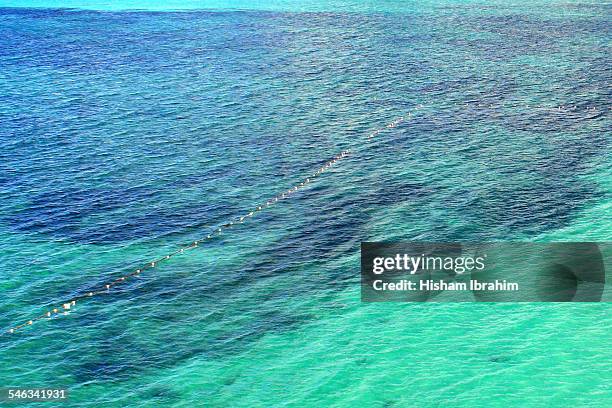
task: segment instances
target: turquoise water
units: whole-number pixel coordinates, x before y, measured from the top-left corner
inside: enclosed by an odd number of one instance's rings
[[[610,240],[612,228],[609,68],[610,7],[599,3],[544,2],[486,3],[317,2],[303,8],[296,2],[241,2],[189,2],[196,8],[250,9],[216,11],[138,12],[0,8],[0,188],[0,327],[7,328],[199,237],[214,226],[293,185],[343,149],[352,148],[357,152],[303,191],[188,255],[177,258],[106,295],[78,305],[69,315],[38,323],[17,335],[0,337],[0,386],[69,388],[69,406],[229,406],[520,407],[611,406],[612,320],[608,304],[361,304],[359,293],[359,242],[369,240],[479,241],[484,240]],[[31,2],[19,5],[88,7],[93,9],[180,8],[169,2]],[[411,120],[381,133],[373,145],[364,143],[368,133],[411,111]]]

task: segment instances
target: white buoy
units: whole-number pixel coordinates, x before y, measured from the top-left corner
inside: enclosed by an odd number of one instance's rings
[[[70,303],[65,303],[64,305],[63,303],[63,307],[65,310],[69,310],[71,306]]]

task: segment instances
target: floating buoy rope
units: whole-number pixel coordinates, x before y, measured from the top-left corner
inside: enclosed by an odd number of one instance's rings
[[[42,320],[47,320],[73,309],[76,304],[86,299],[110,293],[111,289],[126,282],[142,273],[155,268],[161,263],[168,261],[173,257],[196,248],[220,234],[225,229],[230,228],[235,224],[242,224],[257,213],[281,201],[289,198],[301,189],[306,187],[341,160],[347,158],[351,153],[351,149],[347,149],[336,155],[313,173],[292,187],[267,200],[241,215],[215,228],[201,238],[179,248],[173,252],[149,262],[125,275],[119,277],[98,287],[89,290],[82,294],[61,303],[61,306],[52,307],[41,315],[31,318],[0,333],[2,335],[15,333]],[[395,127],[414,116],[412,112],[408,112],[406,115],[399,117],[383,127],[369,133],[366,139],[369,142],[381,133]],[[574,112],[581,110],[575,106],[564,106],[546,107],[542,105],[530,106],[524,104],[525,108],[535,109],[544,109],[548,111]],[[461,103],[454,106],[471,107],[494,107],[496,105],[471,103],[469,104]],[[601,111],[597,112],[594,107],[586,107],[586,113],[604,113]],[[415,106],[414,112],[424,108],[424,104]]]

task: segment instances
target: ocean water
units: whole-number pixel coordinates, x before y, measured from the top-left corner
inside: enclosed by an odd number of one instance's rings
[[[291,1],[261,2],[0,2],[0,68],[0,327],[7,328],[199,237],[213,227],[293,185],[343,149],[356,151],[307,188],[187,255],[176,258],[109,293],[79,305],[67,315],[43,321],[13,335],[0,337],[0,387],[68,387],[71,399],[62,406],[95,407],[156,406],[265,407],[275,406],[470,407],[611,407],[612,319],[610,304],[361,304],[359,293],[359,243],[368,240],[481,241],[604,241],[612,239],[612,154],[610,132],[610,5],[594,2],[356,2],[317,1],[306,6]],[[410,111],[410,119],[366,144],[366,135]],[[16,5],[83,9],[9,8]]]

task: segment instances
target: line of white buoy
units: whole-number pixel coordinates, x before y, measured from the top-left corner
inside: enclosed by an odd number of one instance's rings
[[[109,293],[113,287],[123,284],[131,278],[139,275],[145,271],[152,269],[175,256],[196,248],[201,244],[212,239],[226,229],[244,222],[266,208],[271,206],[280,201],[288,198],[301,189],[307,186],[323,173],[340,161],[348,156],[351,150],[345,150],[328,161],[314,173],[289,189],[284,191],[249,210],[242,215],[233,219],[226,223],[216,227],[202,238],[194,241],[187,245],[180,247],[175,251],[162,257],[149,262],[127,274],[119,277],[101,286],[74,297],[51,309],[18,325],[12,327],[0,333],[2,335],[19,331],[41,320],[49,319],[73,308],[80,301],[100,295]],[[371,140],[384,131],[395,127],[413,116],[410,111],[406,115],[399,117],[385,126],[368,134],[367,141]],[[577,105],[552,107],[543,105],[524,105],[524,108],[554,110],[564,112],[577,110]],[[486,108],[487,104],[477,103],[454,103],[455,106]],[[593,107],[587,107],[586,111],[590,113],[596,112],[604,113]],[[420,104],[415,106],[415,111],[423,109],[424,105]],[[493,108],[497,106],[489,103],[488,107]],[[496,105],[501,108],[505,105]],[[520,105],[512,105],[516,108]]]

